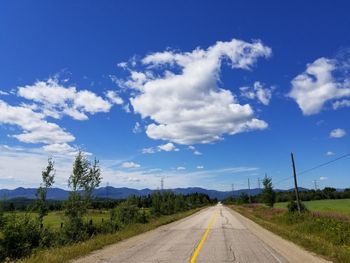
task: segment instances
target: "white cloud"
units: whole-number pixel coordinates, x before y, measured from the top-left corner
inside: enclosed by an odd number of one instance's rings
[[[326,154],[326,156],[331,156],[335,155],[335,153],[331,151],[327,151]]]
[[[121,167],[124,168],[139,168],[140,166],[141,165],[133,162],[125,162],[123,163],[122,163]]]
[[[204,169],[204,166],[198,165],[200,166],[195,167],[198,169]]]
[[[189,172],[185,170],[179,171],[173,169],[169,170],[153,169],[125,169],[115,166],[115,161],[107,160],[100,160],[103,179],[101,186],[104,186],[108,181],[110,185],[115,187],[124,186],[134,187],[140,189],[148,188],[155,189],[160,186],[160,177],[166,178],[166,184],[171,186],[172,188],[181,187],[197,186],[209,189],[216,189],[225,190],[225,186],[230,185],[232,177],[236,175],[236,182],[244,174],[255,170],[258,168],[246,167],[236,167],[222,168],[210,170],[199,169],[193,172]],[[1,187],[11,189],[18,187],[18,185],[25,187],[35,187],[39,186],[41,179],[41,171],[47,164],[48,154],[41,148],[32,148],[12,147],[4,145],[0,145],[0,175]],[[54,187],[67,188],[67,180],[72,171],[72,165],[75,157],[70,155],[53,154],[56,172]],[[229,175],[229,181],[225,181],[225,174]]]
[[[332,138],[341,138],[345,136],[346,135],[346,131],[342,129],[338,128],[336,129],[335,129],[331,131],[329,136]]]
[[[145,154],[150,154],[163,151],[167,152],[176,151],[176,152],[180,150],[172,143],[170,142],[165,144],[159,145],[156,147],[151,147],[142,149],[142,153]]]
[[[170,142],[162,145],[159,145],[158,148],[163,151],[169,152],[171,151],[175,151],[177,149],[173,143]]]
[[[55,118],[60,118],[64,115],[67,115],[77,120],[87,120],[88,118],[87,113],[94,114],[100,112],[108,112],[112,106],[110,102],[90,91],[86,90],[77,91],[76,87],[73,86],[65,87],[59,83],[57,79],[51,78],[46,81],[38,81],[31,85],[27,85],[23,87],[19,87],[17,94],[21,97],[39,104],[43,114]]]
[[[186,170],[186,168],[182,166],[180,166],[176,168],[178,169],[176,170]]]
[[[136,133],[134,134],[142,132],[142,128],[139,122],[136,122],[134,127],[132,131],[134,132],[132,133]]]
[[[193,151],[193,154],[196,155],[202,155],[202,153],[196,149],[193,145],[189,145],[191,146],[188,146],[188,149]]]
[[[57,125],[57,124],[48,122],[44,119],[45,115],[42,113],[34,112],[32,109],[21,106],[12,106],[1,100],[0,101],[0,124],[16,125],[22,129],[22,133],[13,135],[10,136],[17,139],[22,142],[29,143],[43,143],[47,144],[62,143],[66,143],[75,140],[74,136]]]
[[[54,144],[46,145],[42,147],[45,152],[53,154],[59,154],[76,155],[78,152],[79,151],[68,144],[67,143],[63,143],[59,144],[60,143],[56,143]]]
[[[333,106],[333,109],[337,110],[337,109],[346,107],[350,107],[350,100],[340,100],[342,101],[338,101],[334,102],[332,106]]]
[[[131,70],[130,78],[118,84],[135,90],[131,95],[130,101],[135,113],[139,113],[142,118],[148,118],[153,122],[146,127],[146,134],[153,139],[161,139],[181,144],[210,143],[222,139],[224,134],[234,134],[254,130],[261,130],[267,128],[267,123],[262,120],[255,118],[253,109],[249,104],[241,105],[230,90],[219,88],[221,64],[226,63],[235,69],[250,69],[256,62],[259,57],[269,57],[272,51],[260,42],[249,43],[234,39],[228,42],[219,42],[205,50],[198,47],[191,52],[183,52],[167,51],[150,54],[141,60],[143,70]],[[265,101],[265,97],[258,95]]]
[[[4,91],[0,90],[0,95],[6,95],[4,96],[9,95],[9,93]]]
[[[291,83],[292,84],[292,88],[288,96],[294,99],[298,104],[304,115],[310,115],[319,113],[328,101],[339,99],[350,96],[350,79],[346,77],[342,79],[336,79],[332,73],[338,69],[337,67],[338,61],[322,57],[307,65],[306,71],[294,78]],[[339,101],[334,103],[332,107],[336,108],[341,107],[343,103]]]
[[[324,180],[327,180],[329,178],[327,177],[322,176],[318,179],[322,181]]]
[[[269,105],[272,95],[273,88],[264,88],[264,86],[258,81],[256,81],[253,86],[254,87],[242,87],[240,88],[241,94],[241,96],[250,99],[256,99],[261,103],[264,105]]]
[[[152,154],[157,152],[157,149],[153,148],[154,147],[150,147],[148,148],[143,148],[142,151],[143,154]]]
[[[106,94],[107,98],[111,101],[109,102],[119,105],[123,104],[123,99],[120,97],[118,95],[115,91],[109,90],[109,92],[108,90]]]

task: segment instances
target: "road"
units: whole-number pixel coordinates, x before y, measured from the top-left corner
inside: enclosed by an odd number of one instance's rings
[[[208,262],[218,263],[223,262],[263,262],[270,263],[277,262],[281,263],[288,262],[328,262],[302,249],[294,244],[279,237],[264,229],[253,222],[228,208],[219,204],[216,206],[205,209],[189,217],[112,245],[92,253],[75,261],[75,263],[119,262],[122,263],[145,263],[168,262],[170,263],[189,262],[193,263]]]

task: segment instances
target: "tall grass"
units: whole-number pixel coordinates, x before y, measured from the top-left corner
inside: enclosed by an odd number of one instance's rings
[[[330,214],[326,216],[321,213],[304,213],[300,215],[296,213],[289,213],[284,209],[270,209],[263,206],[256,205],[254,206],[230,206],[235,210],[271,231],[281,236],[294,242],[308,250],[324,256],[336,262],[350,262],[350,222],[340,217],[331,217]]]

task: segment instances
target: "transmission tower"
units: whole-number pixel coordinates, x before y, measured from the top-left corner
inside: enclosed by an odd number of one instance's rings
[[[161,191],[165,190],[164,189],[164,179],[165,178],[161,177]]]

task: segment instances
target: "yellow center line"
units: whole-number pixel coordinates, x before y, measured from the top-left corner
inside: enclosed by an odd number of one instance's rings
[[[214,214],[211,219],[211,220],[208,225],[206,231],[203,236],[201,240],[192,257],[190,261],[190,263],[195,263],[196,261],[196,259],[202,247],[206,240],[213,223],[215,219],[218,209],[219,208],[217,208],[214,213]]]

